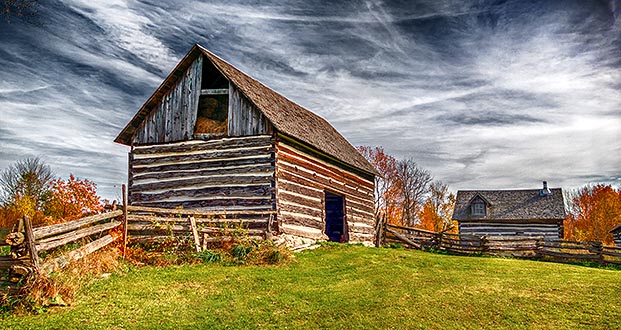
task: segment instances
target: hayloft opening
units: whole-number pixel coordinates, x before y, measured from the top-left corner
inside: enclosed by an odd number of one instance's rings
[[[222,136],[227,134],[228,120],[229,86],[229,82],[215,67],[210,61],[206,60],[203,63],[203,69],[201,83],[201,94],[199,98],[199,103],[197,111],[197,118],[194,133],[195,135]]]
[[[337,242],[347,242],[347,238],[346,227],[344,221],[344,213],[345,208],[343,196],[338,195],[325,191],[325,212],[326,222],[325,233],[329,238],[330,241]]]

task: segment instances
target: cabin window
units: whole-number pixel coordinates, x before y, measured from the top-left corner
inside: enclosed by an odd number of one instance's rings
[[[471,214],[474,216],[485,216],[486,214],[486,208],[485,203],[481,202],[476,202],[471,205]]]
[[[206,95],[200,97],[197,115],[197,119],[195,129],[195,134],[226,135],[227,131],[228,103],[228,95]]]
[[[195,135],[211,136],[223,136],[227,134],[228,122],[229,88],[229,82],[213,65],[210,61],[203,62],[203,68],[199,101],[197,112],[197,117],[194,132]]]

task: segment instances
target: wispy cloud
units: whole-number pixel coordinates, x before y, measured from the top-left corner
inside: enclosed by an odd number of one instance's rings
[[[4,69],[0,75],[0,168],[26,155],[41,155],[63,176],[70,172],[96,180],[105,196],[118,197],[118,185],[125,180],[126,149],[111,141],[193,43],[199,43],[286,96],[325,117],[355,145],[381,145],[399,157],[412,157],[454,189],[477,188],[531,187],[546,178],[554,186],[574,187],[598,180],[621,184],[621,29],[618,2],[550,1],[543,2],[505,1],[411,1],[398,4],[376,0],[345,2],[263,1],[259,4],[233,1],[70,1],[42,3],[44,15],[33,24],[21,22],[0,23],[0,64]]]

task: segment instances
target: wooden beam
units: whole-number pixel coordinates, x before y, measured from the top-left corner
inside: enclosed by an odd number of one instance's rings
[[[195,218],[191,216],[190,215],[189,220],[192,232],[194,239],[195,249],[197,253],[200,252],[201,252],[200,237],[199,239]]]
[[[39,269],[39,260],[36,248],[35,247],[35,237],[33,233],[32,225],[30,217],[24,216],[24,221],[26,236],[27,245],[30,253],[30,257],[32,265],[37,272]]]
[[[113,242],[115,239],[111,235],[107,235],[103,237],[96,240],[77,249],[67,253],[64,255],[49,261],[42,265],[42,270],[46,273],[50,273],[57,269],[65,267],[69,262],[73,261],[78,260],[102,248]]]
[[[228,95],[229,93],[229,89],[227,88],[223,88],[225,89],[202,89],[200,94],[201,96],[206,95]]]
[[[272,210],[268,211],[256,211],[234,210],[215,210],[211,211],[203,210],[174,209],[160,208],[141,206],[128,205],[128,212],[142,212],[159,213],[181,215],[204,216],[208,216],[221,215],[225,216],[230,215],[267,215],[276,213]]]
[[[112,221],[112,222],[101,224],[91,227],[81,229],[64,234],[54,238],[54,240],[49,240],[45,242],[39,242],[35,245],[38,251],[46,251],[54,248],[77,240],[81,238],[85,237],[111,229],[121,225],[121,222],[117,221]]]
[[[122,258],[125,259],[126,253],[128,229],[128,224],[127,193],[126,186],[124,183],[122,186],[122,194],[123,210],[122,208],[123,214],[123,239]]]
[[[118,210],[110,212],[87,217],[69,222],[52,225],[33,229],[34,238],[38,240],[42,238],[66,232],[97,222],[117,217],[123,214],[123,210]]]

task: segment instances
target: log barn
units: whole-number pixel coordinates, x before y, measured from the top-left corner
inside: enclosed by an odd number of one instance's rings
[[[457,192],[456,201],[452,220],[458,221],[460,234],[470,234],[480,236],[543,236],[550,239],[556,239],[563,238],[563,222],[565,214],[563,194],[560,188],[549,189],[544,180],[542,189],[504,190],[461,190]]]
[[[130,205],[209,210],[273,210],[276,218],[269,220],[271,232],[318,240],[371,243],[375,234],[373,214],[375,168],[333,127],[324,119],[276,92],[199,45],[194,45],[118,135],[115,142],[129,146],[128,177],[128,201]]]

